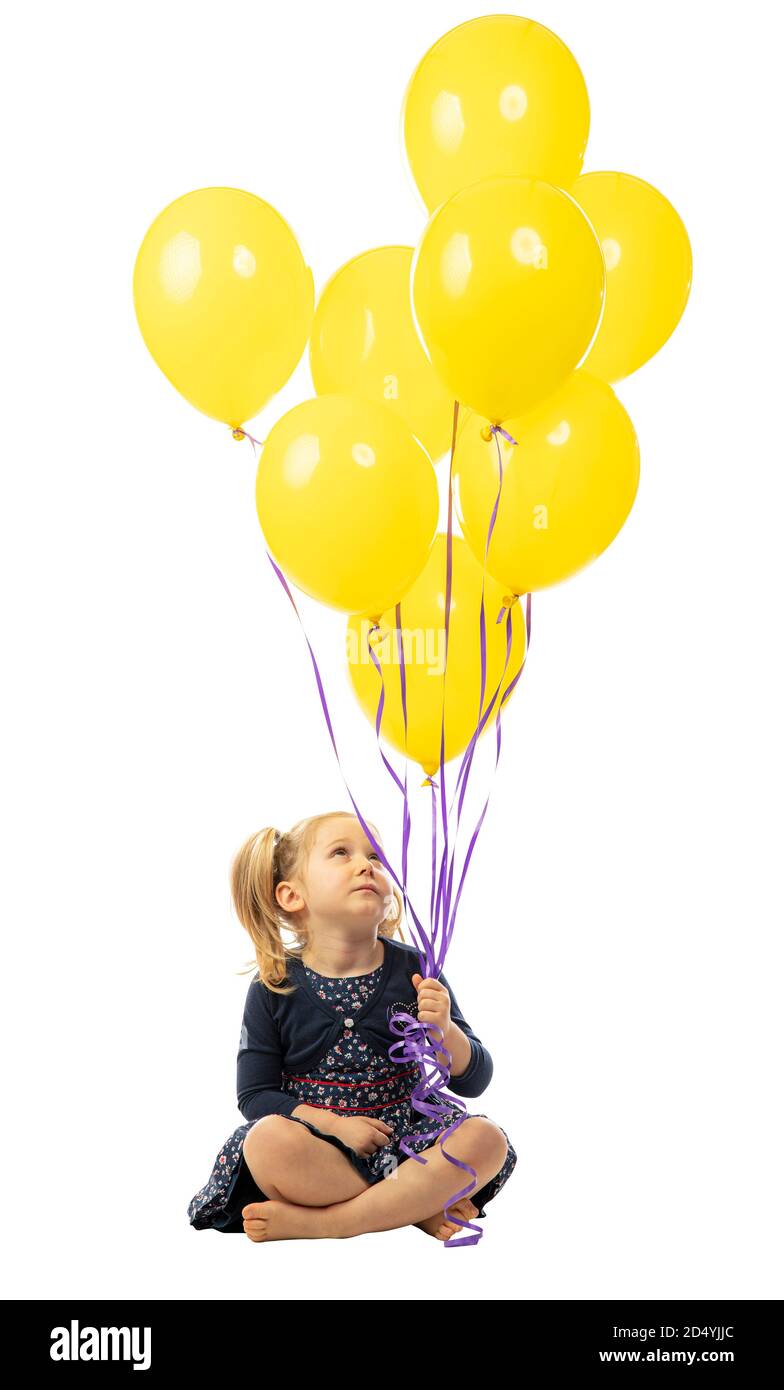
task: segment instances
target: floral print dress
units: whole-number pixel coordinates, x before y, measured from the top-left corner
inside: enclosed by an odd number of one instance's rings
[[[305,1126],[316,1136],[338,1147],[371,1186],[379,1181],[409,1156],[399,1146],[404,1136],[415,1154],[432,1146],[446,1122],[423,1115],[411,1106],[410,1097],[419,1077],[419,1066],[403,1068],[386,1056],[381,1056],[347,1026],[313,1069],[304,1075],[282,1074],[281,1089],[304,1103],[345,1115],[376,1117],[385,1121],[394,1131],[386,1145],[367,1156],[359,1155],[336,1135],[323,1132],[306,1119],[292,1115],[284,1117]],[[195,1229],[211,1228],[227,1232],[243,1232],[241,1209],[249,1202],[269,1200],[257,1186],[243,1157],[243,1142],[258,1120],[249,1120],[238,1127],[220,1149],[207,1182],[191,1200],[186,1213]],[[383,965],[365,975],[350,977],[325,977],[303,966],[308,985],[337,1012],[352,1022],[352,1015],[365,1006],[380,982]],[[516,1165],[517,1156],[505,1130],[499,1125],[507,1140],[508,1151],[502,1167],[493,1178],[470,1197],[482,1218],[486,1215],[485,1205],[499,1193]],[[471,1176],[455,1169],[455,1190],[465,1186]],[[415,1003],[391,1005],[389,1013],[406,1010],[416,1015]],[[453,1120],[464,1111],[445,1096]],[[398,1039],[390,1033],[390,1045]]]

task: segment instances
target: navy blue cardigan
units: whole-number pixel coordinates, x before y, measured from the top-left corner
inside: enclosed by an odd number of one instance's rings
[[[248,990],[237,1059],[237,1092],[239,1109],[247,1121],[276,1113],[289,1115],[304,1101],[280,1090],[283,1072],[301,1075],[312,1069],[340,1035],[348,1019],[336,1012],[307,985],[302,962],[294,956],[287,967],[289,983],[298,986],[292,994],[284,997],[267,989],[256,974]],[[388,1049],[393,1043],[402,1041],[402,1036],[389,1031],[388,1018],[395,1011],[406,1011],[416,1017],[417,993],[410,976],[421,972],[418,953],[414,945],[381,936],[385,952],[380,981],[369,1002],[354,1013],[351,1027],[379,1054],[389,1060]],[[471,1042],[471,1058],[465,1073],[451,1077],[447,1088],[457,1096],[476,1097],[488,1087],[494,1070],[491,1055],[463,1016],[448,982],[442,973],[439,981],[450,993],[452,1019]]]

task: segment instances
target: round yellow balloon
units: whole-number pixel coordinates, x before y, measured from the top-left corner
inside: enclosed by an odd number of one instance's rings
[[[512,592],[520,594],[543,589],[575,574],[604,551],[621,529],[633,505],[639,482],[639,448],[632,422],[610,386],[581,369],[535,410],[506,422],[505,429],[517,442],[514,446],[501,436],[492,437],[484,420],[469,415],[458,432],[453,471],[455,502],[461,528],[475,555],[484,557],[489,526],[501,481],[501,495],[487,557],[487,569]],[[498,451],[500,447],[503,474],[499,474]]]
[[[272,206],[250,193],[234,188],[214,187],[192,191],[169,204],[152,223],[139,249],[134,272],[134,302],[140,329],[150,353],[167,378],[190,403],[209,416],[236,428],[253,418],[290,377],[305,348],[312,323],[314,296],[313,278],[290,227]]]
[[[355,397],[327,395],[300,403],[281,418],[266,439],[258,466],[256,496],[258,517],[271,554],[294,584],[317,600],[343,611],[379,614],[404,593],[425,564],[438,523],[438,485],[432,462],[420,443],[389,407]]]
[[[672,334],[684,311],[691,290],[692,254],[686,227],[673,206],[656,188],[635,176],[611,172],[594,172],[582,175],[569,190],[589,218],[602,245],[606,269],[606,290],[604,312],[597,336],[583,365],[595,375],[611,383],[630,375],[652,357]]]
[[[406,684],[407,740],[404,729],[395,607],[391,608],[380,617],[381,633],[371,633],[367,618],[357,614],[349,619],[345,640],[350,681],[363,711],[374,727],[381,686],[378,673],[368,649],[368,636],[383,673],[385,697],[380,733],[391,746],[421,765],[429,776],[440,767],[442,703],[444,707],[445,762],[460,755],[467,747],[478,724],[481,686],[480,611],[483,571],[463,538],[452,537],[452,566],[448,648],[445,641],[446,535],[437,534],[425,567],[401,601],[401,638]],[[501,699],[520,668],[525,651],[525,624],[521,606],[489,575],[485,576],[484,604],[487,650],[487,668],[482,715],[491,707],[491,698],[504,677],[480,738],[494,725]],[[504,674],[506,655],[506,617],[495,623],[505,599],[512,611],[512,640],[509,663]]]
[[[413,247],[388,246],[366,252],[341,267],[324,288],[316,307],[310,346],[311,372],[316,392],[356,394],[386,404],[401,417],[435,460],[451,445],[452,401],[426,356],[414,324],[410,304],[409,287]]]
[[[440,38],[422,59],[409,82],[403,103],[402,124],[409,165],[425,205],[432,210],[460,189],[485,178],[501,174],[538,177],[560,186],[568,186],[580,172],[588,137],[590,114],[587,90],[580,68],[568,48],[551,30],[533,20],[513,15],[488,15],[463,23]]]
[[[567,193],[543,181],[504,177],[485,180],[456,194],[432,215],[418,244],[412,266],[412,301],[419,332],[432,364],[453,398],[497,424],[523,412],[551,393],[579,363],[590,344],[600,318],[604,291],[604,264],[598,240],[585,214]]]

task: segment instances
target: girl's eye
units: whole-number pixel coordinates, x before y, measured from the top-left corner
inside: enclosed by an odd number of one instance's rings
[[[339,852],[346,853],[345,847],[336,847],[332,852],[332,854]],[[372,852],[370,857],[374,857],[380,861],[380,857],[376,852]]]

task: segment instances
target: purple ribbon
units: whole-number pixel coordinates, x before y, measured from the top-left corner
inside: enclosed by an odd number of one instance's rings
[[[254,458],[256,451],[255,446],[263,447],[263,442],[256,439],[247,432],[241,427],[234,427],[231,432],[234,439],[239,440],[246,438],[251,442],[253,448]]]
[[[371,644],[371,635],[381,627],[374,621],[367,637],[369,652],[382,683],[376,717],[376,735],[380,757],[403,797],[402,883],[362,816],[343,772],[317,660],[287,581],[267,550],[267,555],[295,611],[308,644],[324,716],[344,783],[362,828],[403,896],[406,914],[410,911],[423,947],[418,952],[422,978],[439,977],[451,938],[467,870],[489,803],[489,792],[464,862],[453,908],[451,902],[454,862],[454,848],[446,877],[446,863],[449,847],[449,822],[459,788],[460,792],[455,837],[456,841],[475,748],[502,685],[510,659],[512,636],[512,607],[518,596],[501,605],[496,624],[507,610],[506,659],[500,681],[482,717],[486,677],[486,640],[484,610],[484,571],[480,612],[481,685],[477,727],[464,754],[449,812],[446,807],[444,760],[444,723],[452,564],[452,477],[459,411],[457,400],[454,407],[449,483],[445,620],[445,658],[440,755],[440,786],[428,775],[422,785],[431,787],[432,826],[430,936],[425,931],[411,903],[407,890],[408,856],[411,822],[408,798],[407,711],[404,655],[402,645],[401,602],[395,608],[406,756],[405,782],[401,781],[380,747],[380,729],[385,699],[383,672]],[[388,1049],[391,1060],[420,1067],[420,1080],[409,1096],[416,1110],[436,1120],[446,1118],[455,1103],[463,1112],[443,1131],[437,1126],[421,1138],[430,1138],[440,1133],[440,1148],[445,1159],[473,1177],[469,1185],[450,1198],[443,1208],[446,1219],[449,1206],[475,1190],[478,1175],[472,1167],[449,1154],[443,1144],[466,1118],[466,1107],[459,1096],[448,1102],[440,1095],[450,1079],[450,1068],[442,1059],[443,1034],[433,1042],[425,1025],[403,1010],[391,1015],[389,1029],[403,1038]],[[530,643],[531,619],[531,596],[529,592],[526,607],[526,646],[522,664],[499,702],[496,720],[497,751],[493,779],[500,759],[502,709],[522,674]],[[485,545],[485,564],[500,500],[503,472],[498,433],[514,445],[518,442],[498,425],[491,426],[499,462],[499,487]],[[483,1234],[482,1229],[454,1215],[447,1219],[475,1234],[443,1242],[449,1248],[478,1243]],[[436,885],[437,843],[436,789],[440,790],[444,846]],[[425,1165],[427,1160],[412,1151],[408,1142],[413,1135],[401,1137],[401,1147],[407,1156]],[[443,909],[444,938],[437,952],[436,943]],[[233,430],[234,438],[255,439],[243,430]],[[427,1076],[428,1060],[435,1069],[435,1075]]]
[[[506,607],[507,611],[507,643],[505,665],[500,679],[483,717],[482,712],[486,682],[486,639],[484,615],[484,592],[487,555],[500,501],[503,473],[501,454],[497,436],[501,433],[513,446],[518,442],[499,426],[492,426],[492,434],[496,441],[499,469],[499,487],[489,527],[485,550],[480,615],[481,682],[477,727],[464,755],[457,782],[460,792],[455,840],[459,832],[463,803],[476,744],[503,684],[510,658],[512,638],[512,603],[501,607],[496,622],[500,622]],[[445,672],[442,705],[442,724],[440,758],[441,779],[440,783],[444,844],[434,916],[433,907],[433,892],[431,888],[431,927],[433,944],[437,937],[442,904],[445,935],[431,974],[440,975],[454,928],[457,910],[468,867],[489,803],[489,793],[468,849],[455,902],[450,917],[450,911],[454,862],[454,849],[451,858],[448,881],[444,884],[444,873],[449,841],[449,821],[454,804],[454,796],[448,817],[446,811],[444,761],[444,717],[446,678]],[[455,407],[450,465],[445,616],[446,648],[445,667],[448,663],[448,637],[451,602],[452,536],[452,477],[459,406],[456,401]],[[501,710],[521,676],[530,642],[530,622],[531,596],[529,592],[526,607],[526,649],[520,668],[501,699],[496,720],[497,749],[494,776],[500,759],[501,737]],[[439,1114],[427,1102],[427,1088],[420,1084],[411,1095],[417,1109],[428,1114]],[[430,783],[433,815],[433,882],[435,881],[436,837],[434,784],[429,776],[424,783]],[[413,1032],[407,1015],[395,1015],[390,1024],[394,1031]],[[417,1038],[412,1034],[409,1048],[405,1048],[401,1060],[417,1061]],[[443,1141],[465,1119],[465,1114],[452,1123],[441,1140],[442,1153],[454,1163],[458,1162],[443,1150]],[[383,675],[376,661],[382,685],[376,724],[377,736],[384,702]],[[476,1235],[460,1240],[450,1239],[446,1244],[453,1246],[476,1243],[480,1237]],[[434,1083],[433,1090],[438,1092],[449,1079],[448,1069]],[[449,1200],[447,1207],[475,1188],[469,1188]],[[453,1217],[457,1224],[478,1232],[477,1227]],[[402,690],[404,725],[406,720],[405,687],[403,683]],[[395,610],[397,623],[400,632],[400,604]],[[404,1140],[401,1146],[412,1156],[408,1147]],[[435,1056],[434,1061],[441,1073],[441,1065]],[[401,658],[401,680],[404,668]],[[404,818],[408,819],[407,803]],[[467,1170],[467,1165],[458,1164]]]

